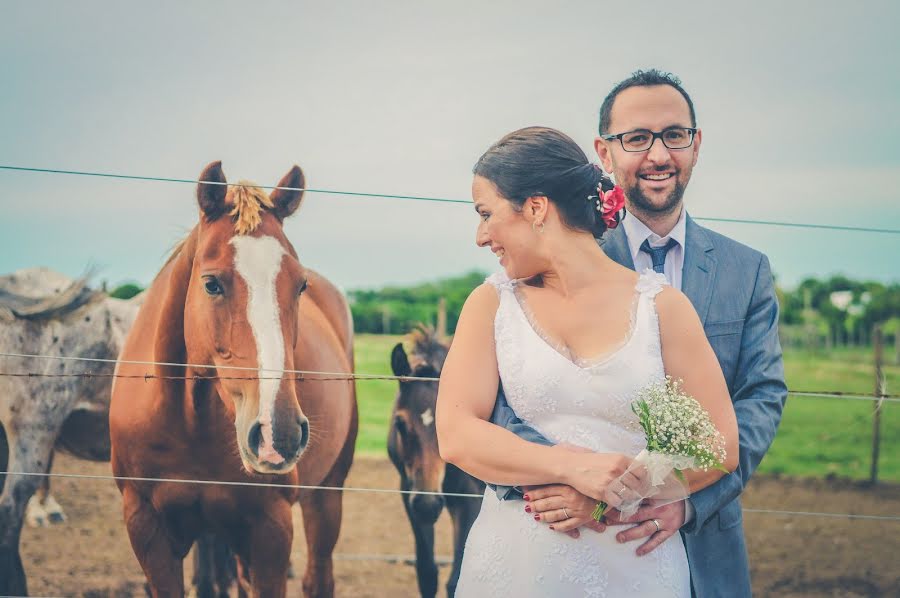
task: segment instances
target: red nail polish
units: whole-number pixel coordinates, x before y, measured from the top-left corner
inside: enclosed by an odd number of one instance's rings
[[[523,497],[524,500],[526,501],[530,501],[530,498],[528,494],[525,494]]]
[[[553,524],[549,525],[549,527],[551,530],[555,530],[554,526],[552,525]]]
[[[534,520],[536,521],[540,521],[540,514],[535,514],[534,516]]]
[[[525,508],[525,512],[530,513],[531,513],[532,510],[530,505],[526,505]]]

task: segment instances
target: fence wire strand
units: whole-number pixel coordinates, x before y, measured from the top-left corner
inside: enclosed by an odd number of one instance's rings
[[[472,204],[470,200],[425,196],[349,191],[326,189],[287,187],[260,185],[240,185],[236,183],[228,183],[166,177],[159,177],[83,171],[4,165],[0,165],[0,170],[50,174],[57,174],[142,181],[165,182],[188,184],[202,184],[252,187],[269,190],[303,191],[309,193],[356,197],[379,198],[463,204]],[[692,216],[696,220],[701,221],[736,224],[746,224],[783,227],[883,234],[900,234],[900,229],[895,229],[839,225],[731,218]]]
[[[0,471],[0,475],[14,476],[15,475],[51,478],[56,477],[60,478],[141,482],[191,484],[272,488],[287,488],[303,490],[317,490],[388,494],[424,495],[481,499],[483,494],[406,490],[381,488],[345,487],[309,485],[299,485],[258,482],[225,481],[176,478],[161,478],[101,475],[43,472],[18,472]],[[791,516],[809,516],[882,521],[900,521],[900,515],[877,515],[800,511],[786,511],[780,510],[743,508],[744,512],[751,513]]]
[[[330,372],[307,370],[283,370],[208,364],[204,365],[167,362],[125,360],[33,354],[0,352],[0,357],[28,358],[68,361],[95,362],[105,364],[116,364],[145,365],[207,369],[221,369],[288,374],[294,374],[293,379],[300,381],[323,381],[374,380],[408,382],[414,381],[439,382],[441,378],[435,377],[401,376],[362,373]],[[73,373],[8,372],[0,371],[0,376],[31,378],[45,377],[50,378],[80,377],[87,378],[112,378],[176,380],[207,380],[211,379],[230,380],[280,380],[285,376],[229,376],[189,375],[181,376],[146,373],[142,374],[98,373],[89,372]],[[867,395],[843,391],[814,391],[789,389],[787,394],[800,397],[825,398],[890,402],[900,402],[900,394]]]

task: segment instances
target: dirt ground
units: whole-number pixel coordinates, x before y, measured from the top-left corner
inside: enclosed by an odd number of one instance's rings
[[[841,596],[845,597],[900,596],[900,522],[748,513],[744,517],[755,595],[795,597]],[[32,596],[144,597],[142,573],[133,555],[121,518],[121,499],[112,481],[54,478],[52,491],[69,516],[68,522],[43,529],[24,529],[21,548]],[[344,524],[336,551],[337,595],[358,597],[417,596],[415,572],[411,562],[414,544],[398,495],[348,492],[344,500]],[[882,515],[900,515],[900,485],[884,485],[872,489],[859,484],[833,480],[796,480],[758,476],[745,493],[744,508]],[[347,486],[375,488],[396,488],[399,480],[387,458],[357,457]],[[110,475],[109,464],[88,463],[59,454],[53,469],[57,472]],[[299,577],[305,564],[301,517],[296,509],[293,565]],[[438,523],[437,555],[451,555],[449,517],[444,513]],[[289,596],[301,596],[298,578],[289,584]],[[451,569],[446,564],[440,568],[442,588]]]

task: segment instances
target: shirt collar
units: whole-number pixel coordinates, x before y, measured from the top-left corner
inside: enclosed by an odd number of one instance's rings
[[[680,216],[673,229],[665,236],[661,237],[657,235],[652,231],[641,221],[629,212],[627,212],[622,222],[628,243],[629,249],[634,260],[639,253],[641,244],[648,239],[651,245],[656,246],[665,245],[670,239],[674,239],[683,249],[685,243],[686,227],[686,210],[682,208]]]

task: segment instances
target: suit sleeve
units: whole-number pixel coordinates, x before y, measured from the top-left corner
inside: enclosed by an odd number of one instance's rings
[[[758,268],[755,285],[744,326],[732,394],[739,430],[739,464],[737,469],[710,486],[691,496],[689,500],[694,510],[694,517],[681,530],[688,534],[698,533],[708,520],[741,494],[748,481],[773,441],[787,396],[781,347],[778,335],[778,305],[768,259],[762,255]]]
[[[508,404],[502,387],[500,387],[494,409],[491,416],[491,422],[508,430],[527,441],[547,446],[555,444],[539,432],[522,421]],[[522,498],[522,493],[517,487],[488,484],[496,493],[500,500],[514,500]]]

